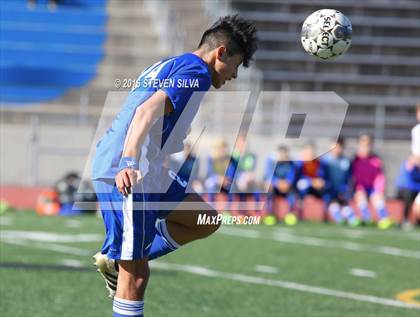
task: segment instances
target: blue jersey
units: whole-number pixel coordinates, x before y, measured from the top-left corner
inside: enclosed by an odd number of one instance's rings
[[[188,130],[202,100],[203,93],[192,94],[196,92],[207,92],[211,85],[211,75],[207,64],[199,57],[191,53],[167,59],[159,62],[146,69],[138,78],[137,87],[131,91],[126,99],[122,109],[96,147],[96,152],[93,162],[92,180],[115,178],[123,151],[127,133],[136,110],[140,106],[158,90],[163,90],[171,101],[174,109],[171,113],[157,120],[152,126],[140,150],[139,156],[139,165],[142,176],[150,174],[158,177],[164,160],[167,155],[183,150],[183,141],[187,135]],[[166,142],[169,137],[170,141]]]
[[[331,190],[336,193],[344,193],[348,192],[351,178],[351,163],[350,159],[344,156],[336,157],[330,154],[324,156],[323,160],[325,164],[328,171],[328,175],[330,183]]]
[[[401,189],[407,189],[420,192],[420,168],[417,166],[413,166],[410,171],[406,166],[408,161],[404,161],[400,168],[400,171],[398,176],[396,182],[397,187]]]
[[[265,172],[264,180],[274,185],[280,180],[285,180],[289,182],[289,184],[294,184],[296,179],[297,169],[295,164],[291,161],[277,161],[273,158],[269,157],[266,161]]]

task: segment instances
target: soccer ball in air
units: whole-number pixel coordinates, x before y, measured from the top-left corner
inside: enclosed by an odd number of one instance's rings
[[[351,45],[352,26],[350,20],[339,11],[332,9],[321,9],[308,16],[303,25],[301,35],[301,41],[304,49],[311,55],[324,60],[330,60],[345,53]]]

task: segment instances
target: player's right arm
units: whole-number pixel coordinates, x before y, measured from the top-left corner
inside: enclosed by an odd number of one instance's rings
[[[159,90],[137,108],[130,125],[126,136],[122,156],[119,167],[119,171],[115,178],[116,185],[120,193],[127,197],[130,192],[131,187],[143,176],[139,174],[138,167],[139,154],[141,146],[144,142],[146,137],[154,122],[160,117],[171,112],[173,109],[171,102],[166,93],[161,90]]]

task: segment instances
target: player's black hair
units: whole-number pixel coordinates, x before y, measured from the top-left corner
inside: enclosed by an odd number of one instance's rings
[[[277,151],[281,152],[280,151],[288,152],[289,150],[289,148],[285,145],[280,145],[277,147]]]
[[[256,26],[252,23],[235,14],[223,17],[217,21],[208,29],[204,33],[200,41],[199,46],[207,45],[209,49],[214,49],[221,44],[226,46],[228,56],[239,54],[243,54],[243,61],[242,63],[244,67],[248,67],[258,46],[258,39],[256,33]]]
[[[310,140],[311,141],[306,141],[308,142],[304,143],[302,148],[307,148],[309,147],[315,150],[316,149],[316,145],[314,141]]]
[[[368,131],[361,131],[358,135],[358,140],[359,140],[363,137],[367,137],[369,138],[371,143],[375,142],[374,141],[374,137],[372,133]]]

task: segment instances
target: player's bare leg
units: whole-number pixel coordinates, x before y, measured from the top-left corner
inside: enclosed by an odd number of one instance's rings
[[[179,245],[183,245],[189,242],[207,237],[216,231],[220,227],[220,223],[212,224],[198,224],[198,219],[199,215],[206,215],[206,219],[217,216],[218,212],[209,205],[197,194],[189,194],[187,197],[179,207],[173,211],[165,218],[168,231],[172,237]],[[191,202],[202,206],[198,211],[194,210],[183,210],[182,205]]]
[[[136,301],[144,299],[144,295],[150,273],[147,258],[143,258],[145,259],[127,261],[121,260],[118,261],[119,269],[118,280],[118,284],[116,292],[115,297],[122,299],[131,300]]]
[[[113,308],[114,316],[132,316],[143,317],[144,295],[150,273],[149,270],[147,257],[139,260],[119,260],[118,263],[119,267],[118,282],[117,288],[113,303]]]
[[[363,190],[359,189],[355,191],[354,197],[355,201],[361,213],[363,223],[370,223],[371,221],[371,217],[370,212],[368,206],[368,198],[367,193]]]
[[[393,224],[392,220],[389,216],[386,207],[385,197],[382,193],[374,192],[371,196],[371,201],[376,210],[378,217],[378,227],[381,229],[386,229],[390,228]]]

